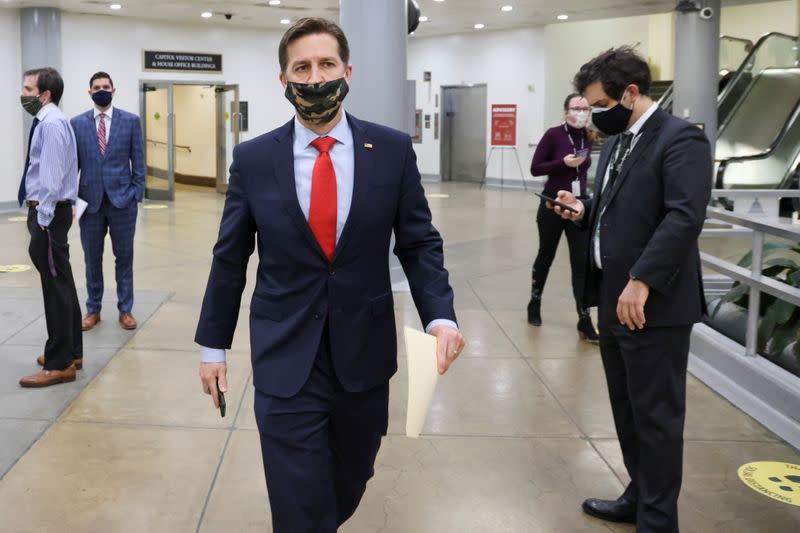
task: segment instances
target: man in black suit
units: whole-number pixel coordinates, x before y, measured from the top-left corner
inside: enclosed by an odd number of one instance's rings
[[[575,208],[575,213],[555,207],[557,213],[590,228],[592,236],[587,271],[585,303],[599,306],[600,346],[616,428],[626,468],[632,481],[618,500],[587,499],[582,506],[585,513],[610,521],[637,523],[637,532],[678,532],[677,503],[681,484],[688,352],[692,327],[706,311],[697,240],[703,225],[711,187],[712,165],[709,142],[700,129],[663,111],[648,95],[651,80],[647,63],[628,47],[609,50],[584,65],[574,79],[576,89],[586,97],[593,109],[593,123],[611,136],[602,149],[593,199],[582,202],[564,190],[557,199]]]

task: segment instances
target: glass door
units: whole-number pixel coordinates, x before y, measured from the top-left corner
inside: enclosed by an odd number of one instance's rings
[[[145,157],[147,172],[145,195],[147,199],[167,201],[173,201],[175,193],[175,122],[172,83],[141,82],[140,113],[145,141]]]
[[[215,88],[217,111],[217,183],[216,188],[219,193],[225,193],[227,189],[229,176],[229,168],[232,162],[233,149],[240,141],[242,125],[242,114],[240,109],[238,85],[220,85]]]

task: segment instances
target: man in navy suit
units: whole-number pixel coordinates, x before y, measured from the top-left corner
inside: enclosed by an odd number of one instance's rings
[[[412,296],[426,330],[437,337],[439,373],[444,373],[462,350],[465,343],[456,326],[452,292],[443,263],[443,241],[433,226],[409,135],[350,116],[341,107],[352,74],[347,39],[339,26],[321,18],[300,19],[284,36],[279,46],[280,80],[297,115],[284,126],[236,147],[220,230],[195,340],[203,347],[200,375],[204,391],[217,403],[218,391],[227,391],[225,350],[230,348],[238,316],[249,257],[257,245],[260,259],[249,315],[256,412],[274,529],[276,533],[333,532],[355,512],[369,479],[388,420],[388,382],[397,369],[395,322],[389,268],[390,237],[395,231],[395,249],[408,278]]]
[[[143,200],[146,176],[141,125],[138,116],[114,107],[112,101],[115,91],[110,74],[99,72],[91,76],[89,94],[96,105],[92,109],[70,120],[77,138],[80,172],[79,196],[89,204],[80,222],[81,238],[85,257],[88,299],[86,303],[87,313],[82,322],[82,329],[87,332],[99,322],[104,288],[102,261],[106,234],[110,233],[115,261],[119,320],[120,326],[127,330],[136,329],[137,323],[131,312],[134,302],[133,279],[133,251],[138,205]]]

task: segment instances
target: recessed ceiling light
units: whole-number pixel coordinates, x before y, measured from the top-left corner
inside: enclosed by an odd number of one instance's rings
[[[474,25],[475,30],[476,29],[481,29],[485,28],[485,25],[481,23],[478,23]]]
[[[281,24],[286,25],[290,24],[291,22],[291,20],[289,19],[281,19],[280,22]]]
[[[202,14],[201,12],[201,17],[206,18],[210,18],[214,15],[210,12],[203,12]]]
[[[444,0],[435,0],[433,1],[438,2],[440,3],[446,1]]]
[[[269,5],[274,6],[280,5],[281,4],[281,0],[269,0]]]
[[[505,12],[509,12],[513,10],[513,6],[509,5],[504,5],[506,6],[501,7],[501,11]]]
[[[558,20],[563,21],[568,20],[569,16],[566,14],[561,14],[557,16],[557,18]]]
[[[419,22],[427,22],[429,20],[428,17],[423,15],[418,18]]]
[[[113,10],[119,10],[122,8],[121,4],[112,4],[108,7]]]

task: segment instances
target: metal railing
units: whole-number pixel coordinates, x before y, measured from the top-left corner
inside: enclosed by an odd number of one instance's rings
[[[166,142],[149,139],[147,139],[146,142],[150,143],[155,145],[168,147],[169,146]],[[176,144],[173,146],[177,149],[182,149],[188,151],[190,154],[192,151],[191,147],[187,145],[180,145]]]
[[[745,356],[758,356],[758,336],[760,301],[761,294],[766,293],[800,307],[800,290],[784,283],[763,275],[763,246],[767,235],[800,243],[800,227],[794,225],[760,219],[733,213],[724,209],[709,207],[707,211],[707,218],[719,220],[752,230],[752,264],[750,270],[704,252],[700,253],[703,266],[722,274],[750,288],[747,319]]]

